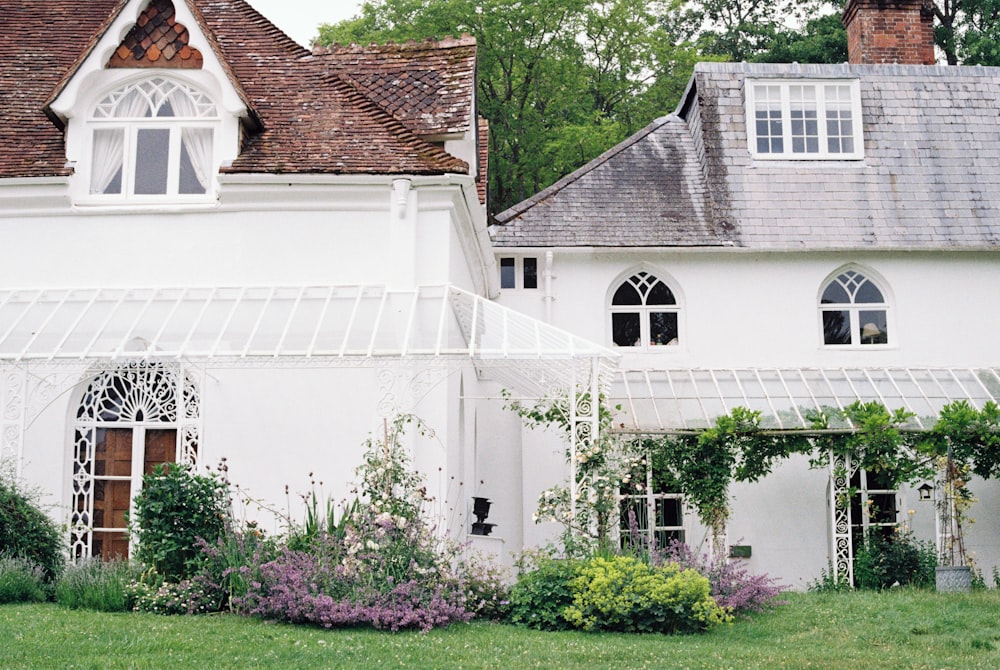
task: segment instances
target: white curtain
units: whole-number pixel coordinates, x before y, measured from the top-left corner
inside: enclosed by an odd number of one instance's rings
[[[212,174],[213,132],[211,128],[182,128],[182,143],[191,161],[196,177],[204,192],[207,192]],[[196,117],[201,116],[195,103],[187,92],[178,88],[171,91],[168,97],[175,116],[180,117]]]
[[[119,172],[123,166],[124,128],[96,128],[93,134],[93,143],[90,194],[103,194]],[[138,90],[132,90],[121,99],[114,107],[114,118],[133,118],[142,117],[149,107],[148,101]]]

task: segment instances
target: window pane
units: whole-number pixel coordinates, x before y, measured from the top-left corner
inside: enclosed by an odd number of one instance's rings
[[[656,500],[657,526],[664,527],[674,527],[683,525],[680,500],[675,498],[669,499],[660,499]]]
[[[850,323],[849,312],[845,310],[822,311],[824,334],[824,343],[827,345],[845,345],[851,343],[850,334]]]
[[[847,304],[851,303],[850,297],[842,285],[836,281],[830,283],[824,291],[821,300],[821,304]]]
[[[134,193],[139,194],[165,194],[167,187],[170,130],[166,129],[140,129],[137,133],[137,138],[135,168],[135,184]]]
[[[613,297],[612,302],[613,305],[642,305],[642,299],[636,287],[631,282],[624,282],[619,288]]]
[[[829,153],[853,153],[854,148],[853,135],[853,121],[852,104],[849,86],[841,85],[827,85],[825,89],[828,148]]]
[[[122,190],[122,174],[124,139],[124,128],[115,129],[98,129],[94,131],[91,170],[91,181],[90,194],[120,194]]]
[[[886,312],[882,310],[863,310],[859,312],[859,321],[860,333],[859,342],[863,344],[886,344],[888,340],[887,335]]]
[[[178,188],[179,193],[184,194],[203,194],[207,191],[202,184],[192,162],[191,158],[186,145],[182,143],[181,149],[179,181]]]
[[[500,269],[501,289],[512,289],[516,287],[515,258],[500,258]]]
[[[523,288],[528,289],[536,289],[538,286],[537,263],[537,259],[533,257],[527,257],[523,259]]]
[[[815,86],[789,86],[790,117],[793,153],[818,153],[818,125],[816,93]]]
[[[638,346],[641,344],[640,337],[640,319],[638,313],[612,313],[613,341],[616,345],[626,347]]]
[[[213,144],[213,130],[206,128],[183,128],[181,134],[181,153],[179,183],[178,189],[181,194],[203,194],[207,192],[211,177],[214,172],[212,168]]]
[[[652,346],[671,345],[678,345],[678,334],[677,330],[678,316],[676,312],[652,312],[649,314],[650,322],[650,343]]]
[[[676,301],[672,292],[663,282],[657,281],[651,288],[647,294],[646,301],[646,305],[675,305]]]
[[[757,147],[757,153],[779,153],[783,152],[781,108],[781,86],[758,85],[754,87],[755,105],[754,115],[756,123]]]
[[[859,285],[855,295],[855,303],[884,303],[883,296],[877,287],[869,280],[864,279]]]

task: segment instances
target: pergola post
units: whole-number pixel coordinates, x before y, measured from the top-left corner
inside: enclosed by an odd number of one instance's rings
[[[834,580],[838,580],[843,576],[850,585],[854,585],[851,512],[849,498],[851,473],[851,464],[848,457],[835,455],[831,450],[829,457],[830,479],[830,499],[829,504],[831,516],[831,542],[834,554],[832,566]]]

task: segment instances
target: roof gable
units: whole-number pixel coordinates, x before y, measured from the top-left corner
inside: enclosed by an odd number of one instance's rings
[[[200,69],[203,64],[203,57],[200,51],[190,45],[190,33],[187,26],[177,21],[175,9],[171,0],[152,0],[140,14],[136,22],[106,63],[107,68],[171,68]]]

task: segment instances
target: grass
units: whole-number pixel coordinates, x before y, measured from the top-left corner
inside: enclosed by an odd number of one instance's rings
[[[0,663],[5,668],[374,668],[654,668],[804,668],[843,669],[1000,668],[1000,591],[952,594],[910,590],[890,593],[790,594],[788,605],[703,635],[675,637],[649,635],[546,633],[487,623],[459,625],[429,633],[382,633],[366,629],[332,630],[273,624],[230,616],[168,617],[146,614],[104,614],[45,604],[0,606]]]

